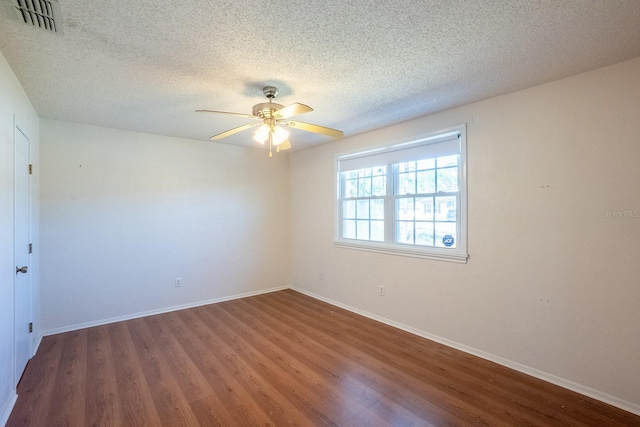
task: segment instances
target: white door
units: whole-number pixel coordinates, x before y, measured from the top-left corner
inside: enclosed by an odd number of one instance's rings
[[[14,242],[14,255],[16,267],[16,272],[14,284],[15,306],[15,359],[16,363],[15,370],[15,383],[19,381],[30,357],[30,323],[31,319],[30,264],[29,248],[30,238],[30,173],[29,169],[30,157],[30,142],[16,125],[14,136]]]

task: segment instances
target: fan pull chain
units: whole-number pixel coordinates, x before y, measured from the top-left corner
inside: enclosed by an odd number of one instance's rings
[[[272,134],[272,130],[270,130],[269,133],[269,157],[272,158],[272,140],[273,142]]]

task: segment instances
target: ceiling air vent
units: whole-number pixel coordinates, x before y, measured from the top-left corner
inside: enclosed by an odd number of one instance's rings
[[[34,27],[46,30],[51,32],[58,33],[62,33],[62,23],[60,17],[59,3],[55,0],[14,0],[14,4],[19,18],[24,23]]]

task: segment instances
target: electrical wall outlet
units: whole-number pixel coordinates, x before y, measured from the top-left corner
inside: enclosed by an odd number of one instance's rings
[[[319,278],[319,280],[324,280],[324,272],[320,271],[318,276]]]
[[[384,286],[383,285],[379,285],[379,294],[380,296],[384,296],[385,292]]]
[[[182,279],[180,278],[176,278],[175,281],[175,287],[177,288],[182,287]]]

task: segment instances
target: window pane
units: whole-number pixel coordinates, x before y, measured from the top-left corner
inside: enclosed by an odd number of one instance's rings
[[[431,170],[427,171],[422,171],[417,173],[417,193],[425,194],[426,193],[435,193],[435,170]]]
[[[371,178],[360,178],[358,182],[358,197],[370,197],[371,195]]]
[[[371,237],[370,237],[372,241],[384,241],[384,221],[372,221],[370,222],[371,230]]]
[[[443,196],[441,197],[435,197],[435,219],[438,221],[456,221],[456,196]]]
[[[414,231],[414,223],[406,221],[396,221],[396,242],[398,243],[413,244],[414,240],[413,241]]]
[[[458,191],[458,167],[450,167],[452,168],[437,169],[437,192],[454,192]]]
[[[354,219],[356,216],[356,202],[352,200],[350,201],[344,201],[343,204],[343,218],[348,219]]]
[[[357,216],[356,214],[357,219],[368,219],[369,217],[369,200],[357,200]]]
[[[434,211],[433,207],[434,203],[434,197],[425,197],[423,198],[415,198],[415,219],[418,220],[429,221],[433,221],[434,217]]]
[[[415,240],[415,245],[434,246],[434,222],[417,222],[415,226],[416,233]]]
[[[415,174],[413,171],[408,173],[403,173],[399,174],[398,179],[398,194],[402,195],[405,194],[415,194]]]
[[[435,246],[440,247],[455,248],[457,243],[456,238],[456,223],[443,223],[437,222],[435,225]]]
[[[356,172],[358,172],[358,176],[359,178],[363,178],[370,177],[371,175],[371,169],[369,168],[365,168],[367,169],[361,169]]]
[[[356,170],[350,170],[352,171],[343,172],[345,176],[346,179],[356,179],[358,176],[358,171]]]
[[[355,239],[356,237],[355,221],[353,220],[347,220],[343,221],[343,237],[346,238]]]
[[[457,201],[456,199],[452,197],[447,202],[447,210],[446,217],[447,221],[457,221]]]
[[[372,168],[372,175],[375,176],[386,175],[386,166],[380,166]]]
[[[372,196],[382,196],[386,195],[386,176],[382,175],[384,176],[377,176],[372,179]]]
[[[435,159],[431,158],[432,159],[427,159],[419,160],[417,163],[417,168],[418,170],[431,169],[435,168]]]
[[[357,239],[365,240],[369,240],[369,221],[367,220],[358,220],[357,223],[357,228],[356,232],[357,236]]]
[[[398,171],[402,173],[403,172],[408,172],[413,171],[415,170],[416,162],[412,162],[414,161],[410,162],[400,163],[398,165]]]
[[[450,155],[452,156],[439,157],[437,160],[437,167],[440,168],[450,166],[456,166],[458,162],[458,155]]]
[[[370,211],[370,215],[372,219],[380,219],[380,220],[384,219],[384,199],[373,199],[375,200],[371,200],[370,205],[371,209]]]
[[[397,199],[396,212],[397,218],[401,220],[414,220],[414,198],[401,198]]]
[[[345,193],[344,197],[353,198],[353,197],[357,197],[357,180],[350,179],[346,179],[348,180],[345,180]]]

